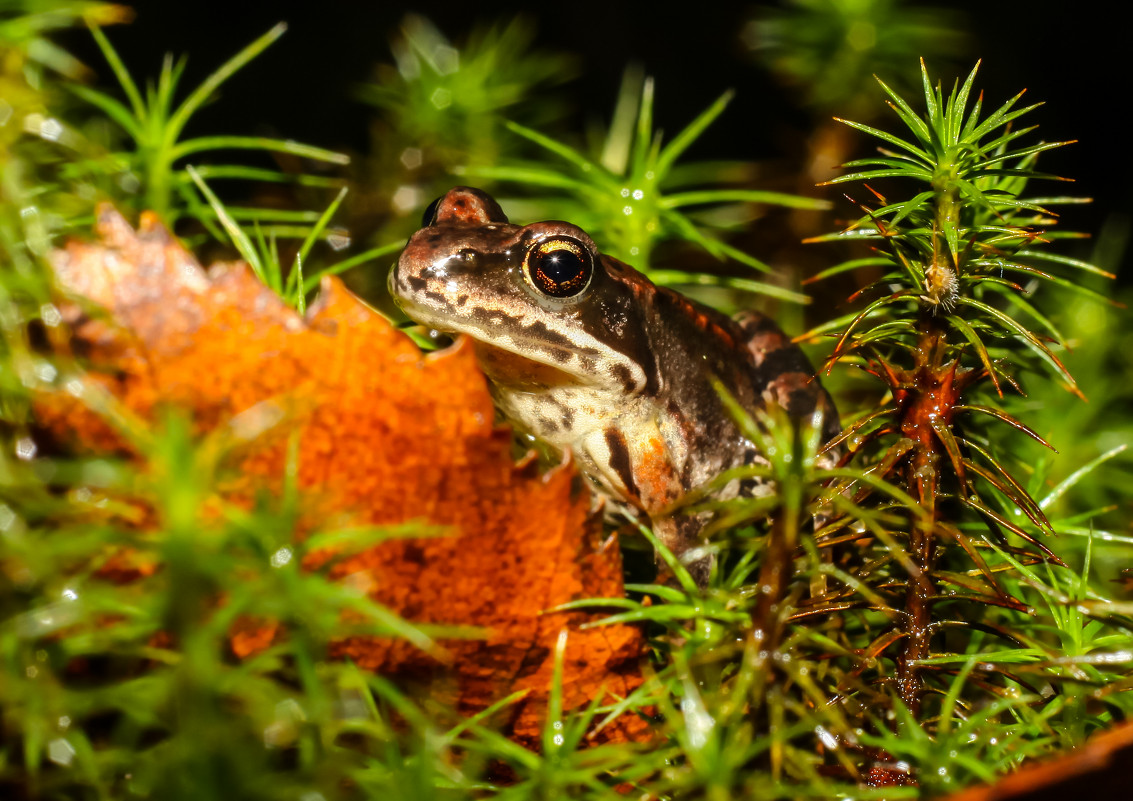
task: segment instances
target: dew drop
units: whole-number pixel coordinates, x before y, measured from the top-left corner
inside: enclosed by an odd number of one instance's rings
[[[65,739],[59,738],[50,742],[47,749],[48,756],[51,761],[61,766],[66,767],[70,765],[76,754],[75,748]]]
[[[291,548],[286,546],[279,549],[271,555],[270,562],[271,566],[275,568],[280,568],[288,564],[292,559],[293,553]]]

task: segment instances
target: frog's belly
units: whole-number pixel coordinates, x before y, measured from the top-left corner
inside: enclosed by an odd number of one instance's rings
[[[540,392],[520,392],[496,386],[495,395],[502,412],[519,427],[560,450],[572,449],[583,471],[603,494],[638,507],[651,515],[676,503],[691,487],[708,480],[721,471],[738,463],[738,455],[718,445],[710,450],[690,448],[688,421],[663,412],[660,405],[645,398],[628,398],[623,394],[587,387],[557,387]]]

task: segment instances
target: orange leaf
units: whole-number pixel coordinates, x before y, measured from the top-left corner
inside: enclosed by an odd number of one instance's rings
[[[323,516],[348,514],[352,522],[387,524],[416,520],[455,527],[456,536],[390,541],[334,564],[330,575],[344,577],[411,622],[476,625],[490,630],[486,640],[445,640],[453,665],[442,666],[404,641],[354,636],[332,644],[332,653],[382,673],[435,676],[433,688],[463,711],[477,711],[517,688],[531,691],[512,711],[512,733],[523,740],[536,737],[549,686],[553,645],[561,628],[571,628],[564,672],[564,706],[582,706],[603,691],[622,697],[643,681],[638,664],[644,641],[636,628],[621,626],[576,630],[591,614],[542,612],[577,598],[624,595],[617,542],[604,542],[583,481],[570,461],[541,476],[533,460],[517,465],[511,460],[511,432],[496,426],[490,397],[468,341],[424,357],[412,342],[333,279],[325,279],[319,299],[303,320],[239,263],[216,265],[207,274],[151,215],[144,215],[137,233],[111,208],[103,208],[97,223],[104,245],[70,244],[52,259],[62,288],[109,310],[103,319],[68,310],[76,344],[90,359],[92,375],[132,411],[146,416],[163,403],[189,410],[201,432],[229,424],[236,428],[282,417],[284,430],[299,430],[299,484]],[[53,435],[88,450],[126,448],[108,424],[73,398],[60,394],[41,399],[36,414]],[[279,485],[286,459],[286,436],[260,436],[240,452],[240,478],[229,488],[232,498],[249,498],[258,487]],[[232,647],[244,655],[270,643],[274,631],[240,630]],[[309,567],[332,556],[318,553]]]
[[[1074,798],[1118,799],[1125,796],[1129,785],[1129,767],[1133,758],[1133,725],[1125,721],[1094,735],[1078,747],[1051,758],[1031,763],[990,785],[976,787],[945,797],[944,801],[1061,801]]]

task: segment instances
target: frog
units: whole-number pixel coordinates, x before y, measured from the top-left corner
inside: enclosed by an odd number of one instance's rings
[[[435,331],[470,337],[499,413],[517,430],[546,444],[554,453],[570,453],[599,496],[647,518],[658,541],[683,562],[699,586],[707,584],[714,560],[701,539],[710,515],[686,512],[683,502],[729,468],[768,462],[729,413],[721,389],[748,411],[778,407],[795,421],[821,415],[822,436],[831,441],[840,432],[836,407],[803,352],[770,317],[751,310],[732,317],[652,281],[637,269],[601,252],[591,237],[577,225],[555,220],[519,225],[510,223],[499,204],[487,193],[472,187],[454,187],[430,206],[419,230],[412,235],[389,275],[389,292],[409,318]],[[707,494],[715,499],[770,492],[770,486],[731,480]]]

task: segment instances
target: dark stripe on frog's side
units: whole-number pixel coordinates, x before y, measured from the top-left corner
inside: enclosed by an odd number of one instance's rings
[[[756,370],[756,390],[761,393],[765,389],[778,377],[787,374],[798,373],[809,377],[815,374],[806,357],[797,346],[791,345],[767,353],[762,362]]]
[[[651,284],[646,277],[631,267],[613,258],[603,256],[604,275],[596,275],[591,291],[603,299],[582,311],[585,325],[609,346],[641,367],[647,381],[640,391],[647,396],[660,394],[663,389],[662,374],[671,363],[688,363],[681,352],[695,355],[697,361],[723,373],[723,365],[737,364],[736,324],[726,315],[688,299],[672,290]],[[624,383],[628,394],[637,394],[631,374],[625,369],[615,371],[616,377]],[[624,320],[624,336],[611,336],[610,320]]]
[[[616,379],[622,382],[624,388],[627,394],[631,392],[635,385],[633,379],[632,371],[626,366],[622,364],[613,364],[611,369]]]
[[[787,411],[790,416],[796,419],[805,418],[820,409],[823,413],[823,439],[827,441],[837,436],[842,431],[834,402],[812,372],[782,374],[771,381],[769,387]]]
[[[631,460],[628,446],[624,435],[618,428],[610,428],[605,430],[605,439],[609,452],[609,465],[622,481],[628,496],[635,499],[640,497],[640,493],[633,476]]]
[[[796,418],[806,416],[811,414],[816,410],[819,400],[814,393],[805,388],[800,387],[789,390],[786,394],[787,400],[786,407],[788,412],[791,416]]]
[[[768,390],[781,401],[788,414],[796,419],[809,415],[819,408],[824,412],[823,433],[824,439],[829,440],[840,434],[841,428],[834,401],[822,386],[813,367],[802,351],[778,326],[772,319],[753,311],[738,314],[736,320],[744,333],[744,340],[756,366],[757,389],[761,394]]]
[[[593,356],[598,354],[598,350],[592,347],[578,348],[569,337],[551,330],[541,321],[537,321],[521,329],[526,333],[530,334],[533,341],[557,345],[576,352]]]
[[[728,387],[740,405],[750,410],[764,407],[769,396],[779,402],[791,417],[797,419],[810,415],[817,407],[825,411],[824,434],[828,440],[840,431],[834,404],[815,376],[815,371],[801,349],[768,317],[751,310],[733,319],[664,288],[658,288],[654,300],[655,318],[663,321],[669,339],[666,344],[654,343],[659,361],[702,365]],[[719,407],[720,401],[711,382],[685,379],[681,392],[684,402],[702,410]],[[727,426],[682,432],[685,441],[699,448],[709,448],[733,434]],[[670,409],[671,418],[684,422],[691,419]],[[688,475],[681,475],[685,485],[689,485]],[[700,419],[714,419],[712,414],[702,415]],[[721,409],[720,419],[727,419],[727,414]]]
[[[733,320],[720,312],[690,300],[666,288],[660,287],[653,298],[654,348],[658,354],[658,360],[666,364],[687,365],[686,375],[677,377],[683,382],[690,383],[682,393],[696,392],[698,387],[716,397],[715,393],[707,374],[715,375],[737,395],[737,400],[745,404],[755,399],[749,395],[747,381],[751,359],[741,344],[741,332]]]

